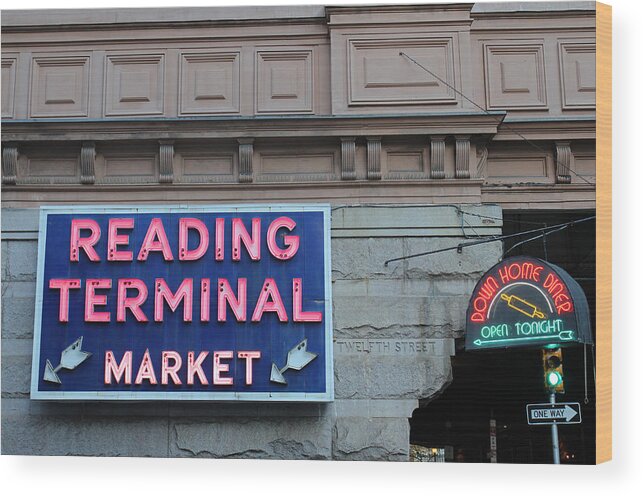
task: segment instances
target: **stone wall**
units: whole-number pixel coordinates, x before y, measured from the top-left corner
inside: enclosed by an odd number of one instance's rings
[[[37,209],[4,209],[2,217],[2,454],[304,459],[373,460],[408,460],[409,447],[409,419],[420,400],[429,400],[447,387],[452,378],[450,358],[455,352],[454,339],[463,335],[466,304],[477,278],[501,258],[501,244],[497,242],[395,262],[384,264],[389,259],[456,245],[467,237],[499,234],[502,224],[500,207],[489,205],[393,206],[380,207],[334,207],[332,213],[332,253],[335,401],[327,404],[156,402],[54,402],[34,401],[29,399],[37,253],[38,220]]]

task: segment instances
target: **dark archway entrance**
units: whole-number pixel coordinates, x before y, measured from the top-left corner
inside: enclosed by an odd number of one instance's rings
[[[453,381],[439,398],[415,410],[411,420],[410,443],[444,451],[444,461],[449,462],[469,462],[482,463],[490,461],[490,420],[496,421],[497,462],[502,463],[552,463],[549,428],[542,426],[529,426],[526,421],[525,404],[548,401],[542,385],[541,350],[519,350],[478,353],[465,353],[462,338],[456,342],[456,356],[452,359]],[[592,348],[579,346],[564,349],[565,394],[559,401],[581,402],[583,424],[560,426],[561,463],[593,464],[595,460],[595,403]],[[562,267],[579,282],[587,297],[593,325],[595,321],[595,222],[589,221],[547,236],[546,244],[539,240],[523,244],[510,251],[508,255],[529,255],[546,259]],[[510,234],[542,226],[558,224],[594,215],[593,212],[531,212],[505,212],[503,233]],[[520,239],[505,241],[505,252]],[[587,395],[584,387],[587,377]]]

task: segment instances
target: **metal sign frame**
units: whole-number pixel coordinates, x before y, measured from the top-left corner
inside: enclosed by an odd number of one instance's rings
[[[31,385],[30,398],[36,400],[118,400],[130,401],[153,400],[189,401],[199,400],[204,401],[315,402],[332,402],[334,398],[333,348],[332,331],[331,248],[330,237],[331,221],[330,204],[248,204],[238,205],[222,204],[198,205],[144,206],[130,205],[122,206],[108,205],[72,207],[68,206],[41,206],[38,239],[38,254]],[[323,213],[325,302],[324,309],[325,391],[312,393],[301,392],[191,392],[113,391],[109,392],[99,391],[39,391],[39,377],[44,365],[40,362],[41,335],[46,241],[47,237],[47,218],[49,214],[102,214],[201,213],[226,213],[237,212],[241,213],[262,212],[312,212]]]

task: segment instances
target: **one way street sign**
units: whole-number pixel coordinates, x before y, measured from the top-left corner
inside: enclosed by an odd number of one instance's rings
[[[575,424],[582,423],[580,403],[545,403],[543,404],[527,404],[526,407],[528,424],[532,425],[547,424]]]

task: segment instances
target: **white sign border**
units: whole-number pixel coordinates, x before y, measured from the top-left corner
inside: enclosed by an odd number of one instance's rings
[[[158,205],[98,205],[73,207],[69,206],[40,206],[37,272],[30,399],[35,400],[52,400],[139,401],[143,400],[232,402],[243,401],[268,402],[334,402],[333,342],[331,272],[331,244],[330,240],[331,226],[331,204],[298,203],[296,204],[258,204]],[[133,392],[122,391],[106,392],[96,391],[60,392],[39,390],[41,330],[47,221],[48,214],[86,214],[167,213],[187,212],[191,213],[270,212],[283,212],[323,212],[324,245],[325,309],[325,321],[326,391],[321,393],[287,392],[164,392],[141,391]]]

